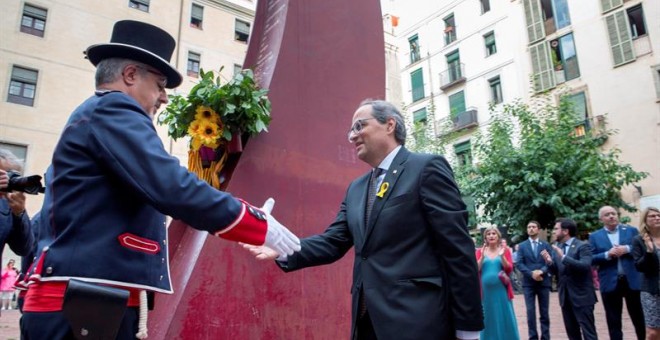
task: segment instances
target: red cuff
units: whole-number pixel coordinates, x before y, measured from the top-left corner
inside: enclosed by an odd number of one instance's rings
[[[255,245],[264,245],[268,227],[265,213],[259,209],[251,205],[243,200],[239,199],[242,204],[241,212],[235,221],[231,223],[228,227],[215,233],[216,236],[229,240]]]

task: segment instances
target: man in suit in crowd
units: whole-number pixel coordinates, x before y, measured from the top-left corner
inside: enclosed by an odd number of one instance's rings
[[[549,325],[550,325],[548,309],[549,305],[549,296],[551,283],[548,266],[543,258],[540,254],[543,250],[551,251],[550,245],[546,242],[539,239],[540,224],[536,221],[530,221],[527,225],[528,240],[524,241],[519,245],[518,258],[516,266],[523,275],[523,291],[525,299],[529,339],[537,339],[550,340]],[[541,326],[540,338],[536,326],[536,300],[538,300],[539,308],[539,319]]]
[[[559,245],[553,245],[553,251],[542,250],[541,254],[553,273],[558,275],[558,282],[559,299],[566,331],[570,340],[597,340],[598,338],[595,327],[594,316],[594,305],[597,301],[591,272],[592,252],[589,244],[576,238],[577,226],[573,219],[561,218],[556,221],[553,231]]]
[[[597,266],[602,300],[605,311],[609,334],[612,340],[622,340],[622,315],[623,301],[625,297],[628,312],[633,323],[638,340],[645,340],[645,324],[640,300],[641,274],[637,271],[631,254],[632,246],[632,241],[639,233],[635,227],[619,223],[617,210],[610,206],[603,206],[599,211],[599,217],[604,227],[590,234],[589,241],[594,251],[593,265]]]
[[[467,213],[449,165],[442,156],[411,153],[404,146],[406,132],[403,117],[391,103],[378,100],[365,100],[354,114],[348,138],[355,146],[358,158],[375,168],[350,184],[335,221],[321,234],[301,239],[301,251],[287,257],[278,259],[278,263],[286,272],[331,263],[343,257],[351,247],[355,247],[352,294],[352,339],[406,340],[431,339],[478,339],[483,322],[477,266],[474,254],[475,248],[467,229]],[[265,248],[245,246],[260,259],[274,259],[277,255]],[[370,198],[374,200],[373,207],[368,209]]]

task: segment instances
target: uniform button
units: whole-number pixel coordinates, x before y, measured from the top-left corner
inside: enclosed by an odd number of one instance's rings
[[[87,329],[83,328],[82,328],[80,333],[82,337],[83,336],[87,336],[89,333],[89,331]]]
[[[53,270],[53,268],[51,267],[47,267],[46,269],[46,273],[48,274],[52,274]]]
[[[162,258],[162,263],[165,263],[165,258]]]
[[[167,240],[163,240],[163,244],[166,245],[167,245]]]
[[[161,275],[160,278],[160,280],[163,280],[163,275]]]
[[[367,260],[367,257],[362,257],[362,260]]]
[[[42,251],[45,252],[47,252],[49,250],[49,246],[45,246]]]

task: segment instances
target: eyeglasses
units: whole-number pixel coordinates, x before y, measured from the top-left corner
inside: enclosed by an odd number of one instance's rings
[[[368,118],[360,119],[356,120],[353,124],[347,135],[349,142],[353,142],[352,141],[351,139],[353,135],[357,135],[360,134],[364,127],[367,120],[375,119],[377,118],[371,117],[373,118]]]
[[[649,214],[648,213],[647,218],[660,218],[660,214]]]
[[[135,65],[136,68],[141,69],[156,76],[160,79],[156,82],[158,87],[160,91],[165,91],[165,88],[167,84],[167,78],[161,73],[140,65]]]

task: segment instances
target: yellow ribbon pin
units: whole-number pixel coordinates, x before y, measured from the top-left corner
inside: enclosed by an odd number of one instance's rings
[[[376,195],[377,197],[382,198],[383,198],[384,194],[385,194],[389,187],[389,183],[387,182],[383,182],[385,183],[382,183],[378,192]]]

